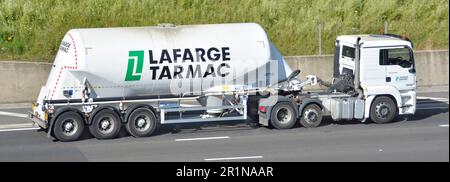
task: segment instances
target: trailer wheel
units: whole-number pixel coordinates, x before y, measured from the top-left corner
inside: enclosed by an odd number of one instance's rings
[[[288,129],[292,128],[295,124],[296,120],[296,116],[294,107],[290,103],[286,102],[280,102],[273,107],[271,114],[271,122],[272,126],[278,129]]]
[[[322,120],[323,113],[322,112],[321,108],[316,104],[309,104],[303,109],[302,114],[300,120],[300,124],[305,127],[307,128],[311,128],[319,126]]]
[[[96,138],[99,139],[110,139],[114,138],[119,134],[121,126],[121,121],[119,116],[113,110],[109,109],[104,109],[95,114],[95,115],[89,128],[90,133]]]
[[[371,106],[370,113],[370,119],[374,122],[379,124],[391,122],[395,117],[397,113],[396,105],[392,99],[386,96],[381,96],[376,98],[373,102]]]
[[[84,129],[84,121],[82,117],[77,113],[73,111],[69,111],[62,113],[56,120],[53,127],[53,129],[54,137],[63,142],[74,141],[78,139],[83,133]]]
[[[155,115],[153,111],[147,108],[139,108],[137,109],[136,109],[131,113],[127,123],[126,126],[127,131],[133,136],[136,137],[143,137],[150,136],[156,129],[157,121]]]

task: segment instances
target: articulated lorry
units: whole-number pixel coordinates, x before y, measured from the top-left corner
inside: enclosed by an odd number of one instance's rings
[[[300,70],[292,70],[286,62],[282,55],[268,38],[263,28],[256,23],[238,23],[231,24],[190,25],[178,26],[170,24],[147,27],[77,29],[70,30],[63,38],[46,84],[42,87],[36,102],[32,104],[31,119],[47,132],[49,137],[53,136],[61,141],[76,141],[86,129],[97,139],[110,139],[116,137],[124,124],[128,133],[135,137],[151,136],[160,125],[218,121],[251,120],[259,125],[283,129],[290,129],[298,122],[305,127],[318,127],[324,116],[330,116],[334,120],[349,120],[356,119],[364,122],[369,119],[377,123],[391,122],[398,115],[414,114],[416,107],[416,80],[412,41],[395,35],[350,35],[336,37],[334,60],[333,79],[330,84],[312,75],[308,75],[304,81],[298,78]],[[318,92],[304,92],[303,87],[317,84],[325,85],[329,90]]]

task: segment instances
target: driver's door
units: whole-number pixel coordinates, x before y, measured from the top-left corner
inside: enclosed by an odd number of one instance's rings
[[[408,90],[415,89],[415,85],[416,79],[415,75],[414,62],[413,54],[411,49],[407,47],[398,47],[392,48],[380,49],[380,65],[385,67],[385,79],[386,85],[390,85],[395,87],[399,90]]]

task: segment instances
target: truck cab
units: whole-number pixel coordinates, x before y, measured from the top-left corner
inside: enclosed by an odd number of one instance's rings
[[[279,129],[291,128],[298,119],[300,124],[305,127],[315,127],[319,126],[323,116],[330,116],[334,121],[359,119],[362,123],[369,119],[376,123],[387,123],[392,121],[399,115],[414,114],[416,109],[416,74],[413,50],[413,44],[409,39],[394,35],[381,34],[383,35],[344,35],[336,38],[333,64],[333,80],[331,84],[319,80],[323,86],[328,86],[328,90],[324,92],[309,92],[305,93],[293,91],[275,95],[260,100],[259,107],[259,123],[265,126],[271,125]],[[292,85],[296,85],[300,88],[310,83],[315,83],[315,75],[309,75],[308,80],[297,83],[293,80],[288,80]]]
[[[377,96],[385,95],[392,99],[398,107],[398,115],[410,114],[414,114],[416,109],[416,74],[413,50],[413,44],[409,39],[395,35],[384,35],[345,35],[337,37],[335,44],[334,63],[334,76],[335,78],[343,74],[350,74],[355,78],[355,65],[356,53],[359,52],[359,82],[366,102],[366,106],[370,107],[371,101]],[[359,51],[356,51],[359,37]],[[365,114],[367,117],[370,111],[367,110]]]

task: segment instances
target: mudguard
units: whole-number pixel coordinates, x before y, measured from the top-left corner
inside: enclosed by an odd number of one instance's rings
[[[122,122],[123,122],[124,118],[123,120],[123,115],[115,108],[111,106],[101,106],[97,108],[92,112],[91,111],[90,117],[86,120],[86,124],[89,125],[92,123],[92,120],[98,112],[105,109],[109,109],[113,111],[121,118]]]
[[[312,104],[316,104],[323,110],[324,107],[319,99],[311,98],[303,98],[299,107],[298,112],[299,113],[298,116],[301,117],[303,112],[303,110],[307,105]]]
[[[123,123],[127,123],[128,121],[129,115],[136,109],[142,107],[147,108],[153,111],[157,120],[159,119],[158,115],[156,111],[152,106],[144,104],[135,104],[130,106],[126,109],[126,110],[125,114],[122,120]]]

